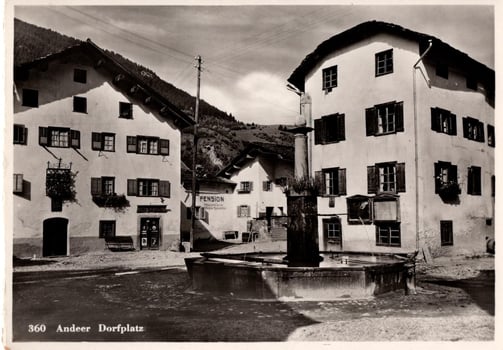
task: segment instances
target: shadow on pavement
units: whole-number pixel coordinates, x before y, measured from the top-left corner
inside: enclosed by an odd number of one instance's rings
[[[425,282],[461,289],[467,293],[478,306],[490,315],[495,316],[495,270],[480,270],[478,275],[472,278],[456,280],[426,279]]]

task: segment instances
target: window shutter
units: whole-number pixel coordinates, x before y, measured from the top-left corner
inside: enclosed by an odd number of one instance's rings
[[[160,181],[159,189],[159,193],[161,197],[165,197],[169,198],[170,196],[170,182],[168,181]]]
[[[251,212],[250,207],[249,205],[246,206],[247,214],[246,216],[249,217],[251,216]]]
[[[128,179],[127,182],[127,195],[133,196],[137,196],[138,192],[137,191],[137,180],[135,179]]]
[[[162,155],[169,155],[169,140],[165,139],[160,139],[159,146],[159,153]]]
[[[93,196],[97,196],[102,194],[102,179],[100,178],[91,178],[91,195]]]
[[[404,130],[403,110],[403,102],[400,102],[395,104],[395,113],[396,123],[395,128],[396,132],[403,132]]]
[[[137,138],[134,136],[127,136],[127,152],[130,153],[137,153]]]
[[[397,175],[397,192],[404,192],[406,191],[405,176],[405,163],[399,163],[396,165]]]
[[[346,169],[339,169],[338,172],[338,194],[341,195],[346,195]]]
[[[48,128],[46,127],[39,127],[39,145],[43,146],[47,146],[48,144]]]
[[[97,133],[93,132],[92,135],[92,150],[102,150],[102,137],[101,133]]]
[[[268,190],[268,181],[263,181],[263,190],[264,192]]]
[[[237,217],[241,217],[241,212],[239,204],[237,207]]]
[[[431,108],[431,129],[434,131],[440,131],[440,121],[438,108]]]
[[[80,149],[80,131],[74,130],[70,130],[71,146],[71,147],[75,148]]]
[[[465,116],[463,119],[462,117],[463,127],[463,136],[464,138],[468,138],[468,120]]]
[[[483,142],[485,142],[485,132],[484,125],[481,121],[480,124],[480,128],[479,126],[480,132],[480,137],[478,141]]]
[[[253,190],[253,183],[251,180],[249,183],[250,192],[254,191]]]
[[[473,194],[473,171],[471,167],[468,167],[468,171],[467,186],[467,193],[469,194]]]
[[[337,117],[337,141],[341,141],[345,140],[345,115],[343,114],[338,114]]]
[[[377,124],[376,110],[375,107],[371,107],[366,109],[366,136],[372,136],[376,134]]]
[[[377,166],[367,166],[367,170],[368,192],[369,194],[373,194],[377,193],[378,183],[378,178],[376,175]]]
[[[457,135],[457,126],[456,115],[451,113],[450,115],[450,119],[451,129],[449,134],[452,135]]]
[[[314,120],[315,136],[315,144],[323,144],[322,131],[323,124],[322,119],[316,119]]]
[[[320,195],[325,195],[326,193],[326,185],[324,177],[323,171],[315,171],[315,181],[319,184],[320,188]]]
[[[434,173],[435,189],[435,193],[439,193],[440,186],[441,182],[440,175],[441,177],[441,167],[439,162],[435,163],[434,164]]]
[[[449,181],[454,181],[452,182],[458,183],[458,176],[457,169],[457,165],[450,165],[448,175]],[[458,194],[462,193],[461,192],[461,189],[458,185]]]

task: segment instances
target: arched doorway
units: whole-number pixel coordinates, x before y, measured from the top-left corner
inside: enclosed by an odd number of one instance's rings
[[[43,225],[43,256],[67,256],[68,226],[68,219],[62,218],[52,218],[44,220]]]

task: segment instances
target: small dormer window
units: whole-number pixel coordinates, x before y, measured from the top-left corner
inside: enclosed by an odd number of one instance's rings
[[[74,69],[74,82],[76,82],[84,84],[87,82],[87,71],[83,69]]]

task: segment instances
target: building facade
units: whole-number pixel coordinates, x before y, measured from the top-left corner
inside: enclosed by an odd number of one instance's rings
[[[217,239],[223,239],[238,242],[246,240],[248,236],[243,237],[243,233],[256,232],[263,238],[269,238],[273,231],[277,228],[284,231],[284,227],[280,223],[284,222],[287,212],[286,197],[284,190],[288,178],[293,177],[293,147],[261,144],[250,144],[243,151],[218,173],[216,179],[198,179],[198,194],[196,200],[196,214],[197,222],[194,240],[201,238],[206,238],[210,235]],[[186,214],[185,231],[190,230],[190,214]],[[187,192],[185,207],[190,210],[191,197]]]
[[[180,236],[180,204],[182,193],[180,189],[180,148],[181,128],[194,124],[192,119],[173,106],[167,99],[143,81],[115,56],[103,50],[89,40],[58,52],[15,65],[15,79],[13,153],[13,254],[17,256],[44,256],[71,255],[105,248],[105,241],[117,236],[131,236],[136,249],[165,249]]]
[[[311,176],[317,177],[322,185],[321,195],[318,199],[320,249],[381,252],[407,252],[428,250],[433,255],[470,254],[485,251],[486,237],[494,237],[494,190],[495,176],[494,157],[495,143],[494,120],[494,71],[436,38],[387,23],[374,21],[360,24],[325,41],[298,66],[288,80],[302,96],[302,110],[308,126],[314,129],[308,136],[308,152]]]

